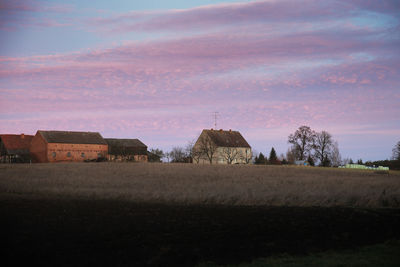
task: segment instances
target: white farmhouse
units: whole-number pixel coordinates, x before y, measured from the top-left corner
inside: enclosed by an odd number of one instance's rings
[[[239,132],[230,130],[229,131],[219,130],[210,130],[204,129],[200,135],[193,148],[193,163],[202,164],[248,164],[251,162],[252,154],[251,147]]]

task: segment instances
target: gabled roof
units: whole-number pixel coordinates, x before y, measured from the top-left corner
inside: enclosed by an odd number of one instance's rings
[[[107,142],[103,138],[98,132],[85,132],[63,131],[45,131],[39,130],[38,133],[44,138],[47,143],[57,143],[80,144],[98,144],[107,145]]]
[[[105,141],[108,143],[109,147],[109,154],[116,155],[132,154],[133,155],[146,155],[147,153],[147,146],[138,139],[121,139],[109,138],[105,138]]]
[[[4,135],[0,135],[1,140],[8,155],[9,154],[29,154],[30,145],[32,140],[34,136],[32,135],[28,135],[20,134],[22,135],[8,134],[2,134]]]
[[[246,147],[251,148],[250,146],[240,133],[241,132],[235,131],[230,131],[232,130],[226,131],[222,130],[214,130],[210,129],[212,130],[203,130],[202,134],[200,135],[207,134],[215,145],[221,147]]]
[[[127,147],[142,147],[147,149],[147,146],[138,139],[124,139],[108,138],[104,138],[105,141],[110,145],[115,145]]]

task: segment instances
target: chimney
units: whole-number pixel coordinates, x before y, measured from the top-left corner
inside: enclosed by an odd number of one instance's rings
[[[233,130],[229,129],[229,133],[230,132]]]
[[[213,128],[211,128],[211,131],[213,131]]]
[[[222,130],[224,129],[220,129],[220,132],[224,131]]]
[[[24,133],[21,134],[21,139],[24,139]]]

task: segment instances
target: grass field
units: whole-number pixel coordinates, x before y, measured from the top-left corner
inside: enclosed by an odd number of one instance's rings
[[[288,206],[319,206],[400,207],[400,172],[381,173],[368,170],[356,170],[284,166],[246,166],[242,165],[228,166],[215,165],[217,166],[182,164],[140,164],[118,163],[68,163],[62,164],[0,165],[0,196],[6,194],[32,194],[36,196],[87,198],[92,199],[114,199],[162,203],[193,204],[259,205]]]
[[[6,245],[4,262],[9,266],[33,265],[48,266],[197,266],[235,265],[252,266],[398,266],[400,262],[400,226],[400,174],[395,172],[379,173],[367,171],[280,166],[202,166],[179,164],[82,163],[78,164],[52,164],[0,165],[0,236]]]

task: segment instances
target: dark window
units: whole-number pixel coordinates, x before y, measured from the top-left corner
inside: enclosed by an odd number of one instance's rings
[[[71,152],[67,152],[67,157],[71,157]]]
[[[102,157],[102,154],[100,153],[98,153],[98,157]]]
[[[82,152],[81,155],[81,157],[85,157],[85,153]]]
[[[56,152],[52,152],[52,157],[55,158],[56,156]]]

